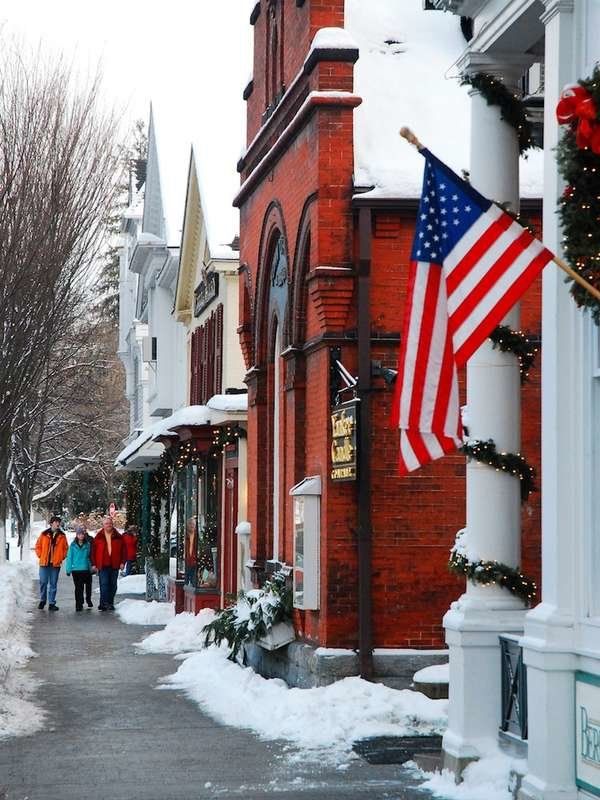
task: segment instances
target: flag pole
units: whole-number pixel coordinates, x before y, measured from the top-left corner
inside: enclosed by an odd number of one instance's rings
[[[598,301],[600,301],[600,290],[596,288],[591,284],[563,260],[559,256],[554,256],[553,263],[566,273],[570,278],[581,286]],[[406,126],[401,128],[400,132],[400,136],[406,140],[410,144],[414,146],[417,150],[421,151],[424,147],[415,134]]]
[[[561,258],[557,256],[555,256],[552,261],[569,276],[573,280],[580,285],[597,300],[600,301],[600,291],[587,281]]]

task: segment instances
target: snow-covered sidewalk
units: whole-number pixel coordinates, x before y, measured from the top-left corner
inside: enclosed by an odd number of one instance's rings
[[[43,726],[45,715],[30,699],[36,687],[36,683],[26,672],[24,668],[29,660],[36,655],[30,647],[31,625],[31,610],[36,605],[32,589],[32,580],[35,576],[32,564],[18,563],[0,564],[0,739],[11,736],[32,734]]]
[[[227,659],[228,649],[223,647],[202,648],[202,628],[213,618],[213,612],[205,611],[198,615],[181,614],[170,620],[164,629],[151,634],[135,645],[141,652],[172,653],[182,662],[175,673],[164,678],[160,688],[182,691],[215,719],[228,725],[251,730],[266,740],[285,739],[303,755],[313,753],[322,759],[326,753],[328,758],[342,764],[351,754],[353,741],[370,736],[389,735],[397,736],[441,733],[446,725],[447,700],[431,700],[422,694],[408,690],[396,690],[356,678],[347,678],[330,686],[307,689],[289,688],[283,680],[263,678],[252,670]]]

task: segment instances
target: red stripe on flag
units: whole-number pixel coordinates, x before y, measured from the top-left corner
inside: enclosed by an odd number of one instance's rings
[[[411,260],[409,266],[409,275],[407,289],[407,306],[403,323],[403,328],[399,351],[399,357],[398,372],[394,390],[394,395],[391,416],[391,425],[395,427],[399,427],[400,405],[407,349],[407,345],[411,319],[413,311],[414,297],[414,288],[417,272],[417,262]]]
[[[432,422],[432,431],[444,431],[449,403],[452,391],[452,382],[455,369],[452,339],[450,330],[448,326],[446,333],[446,339],[444,347],[443,359],[441,368],[434,411]]]
[[[509,215],[503,214],[498,220],[494,221],[491,225],[476,242],[451,272],[447,276],[446,282],[448,297],[454,292],[457,287],[478,263],[487,250],[489,250],[500,236],[509,228],[513,221]]]
[[[427,375],[427,369],[436,314],[442,271],[440,267],[432,265],[428,268],[427,280],[419,338],[415,367],[412,396],[408,424],[410,428],[419,429],[420,418]]]
[[[553,254],[545,248],[532,261],[524,271],[464,342],[454,355],[458,367],[463,366],[466,362],[481,345],[489,334],[502,320],[536,278],[547,263],[552,260]]]
[[[408,429],[405,433],[408,440],[421,466],[422,465],[431,461],[432,457],[423,440],[421,433],[417,430]]]
[[[531,244],[534,238],[528,231],[523,231],[516,240],[512,242],[492,266],[486,272],[450,317],[450,327],[455,332],[499,280],[502,276]]]

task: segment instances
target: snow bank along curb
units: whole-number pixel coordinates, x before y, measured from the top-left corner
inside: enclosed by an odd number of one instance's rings
[[[0,565],[0,740],[12,736],[31,734],[42,728],[46,714],[29,699],[37,687],[37,683],[24,669],[29,659],[36,655],[30,647],[31,610],[36,602],[31,585],[34,574],[31,564],[17,563]]]
[[[175,673],[163,679],[162,688],[182,691],[210,715],[225,724],[250,730],[267,740],[286,739],[306,754],[313,750],[321,760],[325,751],[335,761],[345,760],[355,740],[376,735],[412,735],[440,733],[445,729],[447,701],[443,700],[430,700],[423,695],[409,690],[396,690],[356,678],[347,678],[329,686],[309,689],[290,688],[280,679],[264,679],[251,669],[227,660],[229,648],[212,646],[202,650],[202,629],[212,618],[213,612],[205,610],[198,615],[182,614],[173,618],[163,630],[155,632],[136,645],[138,649],[147,652],[179,653],[181,664]]]
[[[457,786],[454,773],[447,770],[441,772],[429,773],[414,768],[419,777],[426,780],[419,788],[428,790],[435,796],[447,800],[512,800],[513,795],[509,789],[512,773],[525,774],[526,762],[520,759],[514,759],[501,752],[494,746],[490,746],[489,751],[484,753],[479,761],[474,762],[467,766],[462,775],[463,781]]]
[[[170,621],[175,615],[174,604],[154,601],[148,602],[144,600],[126,599],[117,604],[116,608],[116,612],[119,617],[124,623],[138,625],[164,625]]]

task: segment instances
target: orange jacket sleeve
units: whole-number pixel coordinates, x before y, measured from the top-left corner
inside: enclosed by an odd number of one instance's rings
[[[41,558],[42,552],[42,537],[41,535],[37,538],[35,546],[35,551],[38,558],[39,559]]]

